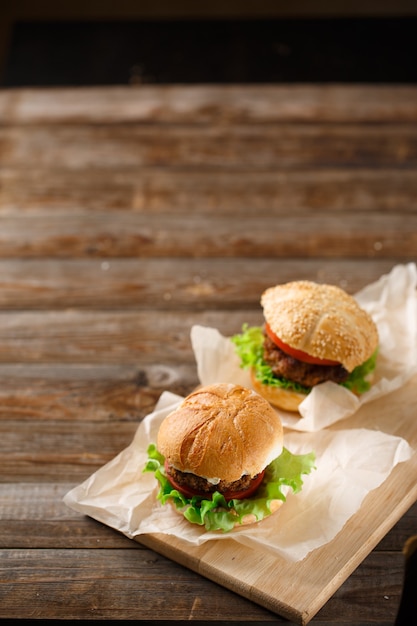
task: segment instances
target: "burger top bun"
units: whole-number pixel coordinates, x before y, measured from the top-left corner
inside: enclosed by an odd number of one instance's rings
[[[306,352],[312,356],[336,361],[342,364],[349,372],[369,358],[378,346],[378,334],[376,326],[369,314],[360,307],[354,298],[338,287],[332,285],[320,284],[308,281],[294,281],[267,289],[262,295],[261,300],[265,319],[271,329],[280,339],[291,347]]]
[[[247,474],[254,476],[261,472],[269,463],[281,454],[283,443],[283,429],[279,416],[266,400],[254,391],[235,384],[217,383],[199,389],[187,396],[178,408],[169,414],[162,423],[158,433],[157,448],[170,464],[182,472],[190,472],[204,478],[214,480],[218,479],[232,482]]]

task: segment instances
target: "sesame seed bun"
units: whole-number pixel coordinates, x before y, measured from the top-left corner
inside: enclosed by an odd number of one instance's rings
[[[254,391],[238,385],[223,383],[216,383],[199,389],[187,396],[177,409],[170,413],[161,424],[157,439],[157,447],[168,463],[181,472],[188,472],[209,480],[223,480],[229,482],[239,480],[244,474],[254,477],[282,453],[283,441],[283,429],[279,416],[266,400]]]
[[[284,342],[292,348],[303,351],[314,357],[336,361],[342,364],[346,370],[350,372],[371,357],[378,345],[378,334],[376,326],[369,314],[360,307],[354,298],[339,287],[307,281],[294,281],[267,289],[262,295],[261,300],[265,319],[274,333]]]

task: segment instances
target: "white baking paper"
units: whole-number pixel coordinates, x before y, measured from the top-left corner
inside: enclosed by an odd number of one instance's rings
[[[413,451],[404,439],[374,430],[360,429],[332,431],[328,430],[318,433],[285,433],[285,446],[295,454],[314,450],[316,454],[316,469],[304,479],[303,491],[295,495],[290,492],[285,503],[276,513],[257,524],[243,526],[228,533],[208,532],[203,528],[189,523],[169,506],[162,506],[156,499],[158,488],[154,473],[143,473],[149,443],[155,443],[160,423],[183,399],[179,396],[164,391],[154,411],[141,422],[131,444],[123,451],[84,482],[66,494],[64,501],[68,506],[101,522],[132,538],[151,533],[161,533],[178,537],[194,546],[213,540],[233,540],[278,554],[291,561],[303,559],[309,552],[331,540],[342,528],[347,520],[358,510],[367,493],[380,485],[388,476],[395,465],[410,458]]]
[[[374,382],[370,390],[358,397],[344,387],[328,381],[315,387],[301,404],[297,414],[280,410],[278,412],[284,425],[289,428],[299,431],[311,432],[323,429],[355,413],[361,405],[391,392],[403,386],[417,371],[417,270],[415,264],[395,266],[390,273],[384,276],[355,295],[356,300],[373,318],[377,326],[380,340],[379,351],[374,377]],[[195,325],[191,330],[191,339],[197,366],[199,380],[203,386],[217,382],[231,382],[252,388],[249,371],[240,368],[240,362],[230,338],[223,336],[217,329]]]

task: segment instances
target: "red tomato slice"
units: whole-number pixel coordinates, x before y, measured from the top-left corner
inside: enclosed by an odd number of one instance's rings
[[[265,322],[265,328],[266,332],[271,340],[282,350],[287,354],[297,359],[306,363],[321,365],[338,365],[341,364],[337,361],[315,357],[303,351],[293,348],[279,339],[279,338],[271,329],[269,325]]]
[[[223,495],[227,501],[234,499],[240,499],[247,498],[254,494],[259,487],[264,477],[265,471],[264,469],[251,483],[248,489],[235,492],[232,491],[224,492]],[[167,469],[168,465],[166,461],[165,463],[166,475],[172,486],[186,497],[191,498],[195,496],[210,498],[210,494],[198,491],[184,485],[180,485],[169,475]]]

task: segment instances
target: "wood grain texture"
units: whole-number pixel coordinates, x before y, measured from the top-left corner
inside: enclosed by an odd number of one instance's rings
[[[162,131],[153,125],[114,126],[100,125],[73,126],[57,125],[52,130],[49,126],[9,127],[0,128],[0,151],[4,165],[20,169],[30,162],[47,169],[61,167],[81,173],[86,168],[114,168],[139,169],[143,167],[186,167],[192,171],[202,167],[229,170],[243,167],[258,170],[275,167],[285,170],[296,168],[365,167],[415,167],[417,163],[417,128],[415,124],[360,125],[324,124],[285,124],[262,126],[227,126],[215,125],[211,127],[169,126]]]
[[[123,216],[125,212],[151,216],[157,214],[163,216],[228,216],[242,219],[262,210],[265,216],[283,218],[293,215],[308,216],[310,211],[325,212],[332,216],[347,217],[351,211],[361,212],[413,214],[417,207],[417,186],[415,170],[411,168],[332,168],[283,170],[277,167],[257,171],[243,167],[230,171],[201,168],[191,171],[187,168],[169,167],[146,167],[134,170],[121,167],[107,168],[90,168],[81,175],[78,171],[57,167],[50,168],[48,176],[35,162],[31,162],[23,169],[3,167],[0,171],[0,215],[24,216],[28,213],[53,216],[60,214],[69,217],[74,213],[117,212]]]
[[[103,310],[125,310],[145,311],[153,307],[159,310],[232,311],[244,308],[259,310],[261,293],[272,284],[303,278],[336,284],[353,294],[392,269],[394,259],[375,259],[364,265],[362,260],[355,259],[341,260],[311,258],[307,265],[303,259],[227,258],[175,258],[175,264],[170,258],[134,259],[66,259],[34,258],[0,259],[0,305],[3,311],[16,309],[33,310],[60,310],[72,307],[87,309],[93,304]]]
[[[115,421],[138,421],[151,411],[162,391],[167,387],[179,395],[187,395],[198,383],[194,364],[176,366],[150,364],[112,365],[108,366],[76,363],[67,365],[53,363],[49,365],[44,363],[35,362],[28,365],[23,364],[0,366],[0,374],[2,381],[0,392],[0,418],[6,420],[43,420],[47,422],[68,421],[75,425],[78,421],[100,422],[108,420]]]
[[[194,362],[190,338],[190,330],[193,324],[215,327],[227,335],[239,332],[243,323],[258,323],[262,320],[259,311],[239,311],[232,318],[227,312],[217,311],[198,312],[180,311],[119,311],[114,312],[68,309],[63,311],[52,310],[37,312],[18,311],[0,314],[1,327],[0,346],[0,362],[7,363],[93,363],[151,365],[160,356],[164,364],[189,364]]]
[[[0,92],[0,123],[21,125],[45,123],[90,124],[113,123],[143,123],[168,124],[184,122],[198,124],[244,123],[252,125],[258,123],[310,121],[361,123],[390,122],[417,122],[417,96],[414,86],[386,86],[330,85],[240,85],[158,86],[85,88],[75,89],[23,89]]]
[[[407,258],[415,254],[417,247],[417,214],[408,214],[406,221],[401,214],[362,213],[353,210],[341,221],[340,215],[331,215],[320,212],[260,220],[257,214],[237,214],[233,217],[215,218],[201,215],[173,216],[168,215],[148,216],[115,213],[85,214],[64,217],[54,215],[11,217],[1,217],[2,228],[0,234],[0,258],[71,257],[180,257],[191,258],[232,257],[307,258],[317,256],[333,258],[340,256],[366,258]]]
[[[80,619],[88,614],[90,619],[154,620],[157,612],[159,620],[204,620],[213,613],[213,606],[225,622],[235,621],[236,613],[241,615],[240,623],[259,622],[283,622],[274,614],[212,582],[205,580],[200,576],[149,550],[102,549],[98,550],[77,550],[78,557],[75,563],[71,558],[71,551],[66,549],[23,549],[18,552],[5,551],[5,561],[10,567],[2,569],[3,586],[6,602],[1,611],[7,612],[8,618],[40,618],[44,613],[44,606],[46,601],[52,605],[57,619]],[[357,624],[365,624],[367,620],[375,622],[375,613],[380,626],[392,626],[390,619],[401,589],[402,563],[399,555],[371,556],[364,564],[360,577],[351,578],[344,593],[338,593],[333,603],[333,611],[342,613],[341,624],[348,624],[352,609],[350,604],[352,595],[357,596],[361,619]],[[372,584],[372,572],[389,570],[391,582],[386,588],[386,601]],[[11,577],[10,573],[17,568],[30,584],[18,585]],[[167,585],[175,601],[162,603],[157,592],[163,593]],[[318,616],[318,624],[332,623],[325,614]],[[64,601],[62,594],[63,588],[68,601]],[[377,611],[370,609],[374,605],[378,606]],[[96,594],[100,587],[100,597]]]
[[[226,621],[233,620],[237,610],[249,620],[276,620],[271,613],[242,598],[234,598],[230,592],[167,559],[157,555],[149,550],[91,549],[77,549],[77,558],[75,562],[69,549],[26,549],[10,552],[5,550],[3,563],[9,565],[2,572],[4,594],[7,599],[0,612],[6,613],[8,618],[40,618],[44,613],[45,602],[52,605],[56,619],[80,619],[86,616],[91,619],[155,620],[155,615],[161,620],[203,619],[215,609]],[[23,588],[13,580],[10,574],[19,569],[29,583]],[[171,602],[161,601],[161,594],[165,595],[168,586]],[[65,588],[65,597],[61,595]]]
[[[136,429],[132,423],[114,421],[105,427],[97,428],[97,422],[88,422],[88,411],[84,415],[85,422],[79,422],[75,428],[69,419],[65,422],[40,421],[33,419],[22,423],[17,436],[13,429],[13,420],[2,420],[1,425],[2,442],[1,446],[2,456],[0,464],[2,480],[9,481],[18,479],[31,482],[44,481],[53,473],[56,481],[82,481],[114,457],[129,444]]]

